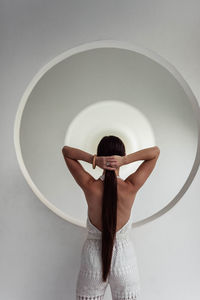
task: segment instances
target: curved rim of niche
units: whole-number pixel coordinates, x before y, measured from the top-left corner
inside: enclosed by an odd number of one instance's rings
[[[152,215],[136,222],[132,222],[132,227],[137,227],[143,225],[156,219],[163,215],[173,208],[185,193],[191,184],[198,170],[200,162],[200,111],[198,102],[189,85],[175,67],[164,58],[152,50],[135,44],[131,42],[116,40],[98,40],[90,42],[76,45],[75,47],[71,48],[60,54],[51,60],[40,69],[39,70],[27,86],[23,94],[18,107],[14,123],[14,145],[18,162],[23,175],[34,193],[47,207],[59,216],[68,221],[78,226],[85,227],[83,223],[74,218],[69,215],[64,213],[53,204],[49,202],[47,198],[42,194],[32,180],[30,175],[27,170],[23,160],[20,144],[20,128],[23,112],[27,101],[34,87],[43,76],[47,72],[58,63],[75,54],[90,50],[90,49],[107,48],[118,48],[124,50],[129,50],[143,55],[158,63],[170,72],[179,83],[189,98],[198,126],[198,141],[195,159],[191,170],[183,186],[174,198],[163,208]]]

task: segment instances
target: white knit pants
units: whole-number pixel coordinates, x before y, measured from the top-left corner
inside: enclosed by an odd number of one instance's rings
[[[115,241],[113,249],[113,253],[111,263],[111,268],[106,282],[102,282],[101,254],[101,240],[97,239],[86,239],[82,249],[80,270],[78,276],[76,286],[76,300],[102,300],[104,296],[108,283],[110,286],[113,300],[124,300],[128,299],[135,300],[140,300],[140,280],[134,246],[131,240],[127,236],[126,238],[122,238]]]

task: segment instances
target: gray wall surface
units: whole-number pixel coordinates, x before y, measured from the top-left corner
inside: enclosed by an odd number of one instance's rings
[[[29,187],[20,170],[14,149],[13,136],[14,118],[22,95],[27,85],[38,70],[57,55],[77,45],[95,40],[112,39],[127,41],[152,49],[172,63],[187,81],[199,101],[200,97],[200,66],[199,62],[200,44],[199,26],[200,22],[200,3],[196,1],[162,1],[108,1],[46,0],[1,0],[0,5],[0,75],[1,99],[0,122],[1,141],[0,154],[0,173],[1,177],[0,184],[1,195],[0,202],[0,300],[50,300],[75,299],[75,284],[79,269],[81,248],[86,236],[86,230],[63,220],[47,208],[35,195]],[[168,213],[150,224],[134,229],[133,234],[141,277],[142,291],[142,300],[166,300],[170,299],[195,300],[200,298],[199,284],[200,280],[200,238],[199,229],[200,223],[199,180],[199,170],[193,182],[180,202]],[[112,299],[109,288],[105,296],[105,300]]]

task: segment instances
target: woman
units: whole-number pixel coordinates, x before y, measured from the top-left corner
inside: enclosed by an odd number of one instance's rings
[[[126,155],[124,144],[120,138],[112,135],[108,136],[104,136],[98,144],[96,156],[75,148],[64,146],[62,150],[66,163],[73,177],[84,192],[88,206],[87,227],[88,231],[88,235],[82,249],[81,258],[81,265],[76,285],[76,300],[102,300],[104,296],[107,285],[110,284],[112,299],[116,300],[119,299],[140,299],[140,280],[134,246],[129,236],[131,226],[131,222],[130,218],[132,206],[137,192],[148,178],[154,168],[160,152],[157,146],[148,148]],[[124,165],[134,162],[140,160],[144,160],[135,172],[131,174],[124,180],[119,176],[119,168]],[[103,173],[97,180],[90,175],[77,160],[82,160],[97,166],[103,169]]]

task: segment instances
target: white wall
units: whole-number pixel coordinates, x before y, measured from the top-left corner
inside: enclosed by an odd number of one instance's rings
[[[199,27],[200,13],[200,3],[196,1],[152,1],[108,1],[46,0],[2,0],[0,6],[0,50],[1,76],[0,80],[1,102],[0,118],[1,144],[0,150],[1,164],[0,170],[1,174],[0,187],[1,194],[0,213],[0,299],[5,300],[75,299],[75,285],[80,263],[80,251],[86,235],[86,231],[61,219],[42,204],[31,191],[20,171],[15,154],[13,140],[13,130],[15,114],[21,97],[28,83],[39,69],[55,56],[76,45],[95,40],[108,39],[127,40],[151,49],[170,61],[179,70],[190,85],[196,97],[200,100],[200,67],[199,63],[200,43]],[[200,280],[200,236],[199,231],[200,221],[199,182],[200,176],[199,171],[191,186],[182,199],[170,212],[154,222],[135,229],[133,233],[141,276],[142,292],[142,300],[188,299],[197,300],[200,296],[199,284]],[[107,289],[105,300],[111,299],[110,290]]]

